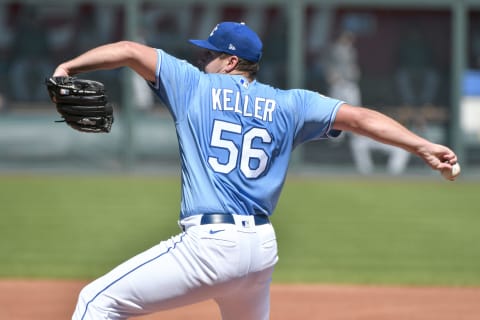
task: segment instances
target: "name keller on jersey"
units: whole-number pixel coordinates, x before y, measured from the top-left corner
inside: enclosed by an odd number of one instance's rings
[[[243,106],[241,105],[240,100],[241,95],[239,91],[235,91],[230,89],[222,89],[212,88],[212,106],[213,110],[226,111],[232,111],[248,117],[253,117],[263,121],[272,122],[272,114],[276,106],[276,100],[259,97],[252,98],[248,95],[244,95],[244,99]],[[249,107],[249,103],[251,99],[254,99],[253,105]]]

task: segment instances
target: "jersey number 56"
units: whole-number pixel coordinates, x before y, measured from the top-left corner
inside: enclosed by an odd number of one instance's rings
[[[221,173],[227,174],[234,170],[239,164],[241,172],[248,178],[257,178],[265,171],[270,157],[263,148],[253,148],[253,140],[260,139],[262,143],[267,144],[271,143],[272,139],[268,131],[264,128],[252,128],[245,132],[242,138],[242,126],[240,125],[215,119],[214,123],[210,145],[228,151],[228,156],[227,161],[220,162],[219,157],[209,156],[208,161],[214,171]],[[222,133],[231,133],[237,135],[241,138],[241,146],[240,151],[237,147],[232,138],[226,138]],[[257,164],[251,167],[253,163]]]

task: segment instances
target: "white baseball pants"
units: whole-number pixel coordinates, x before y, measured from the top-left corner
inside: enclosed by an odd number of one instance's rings
[[[236,224],[214,224],[200,225],[200,216],[190,217],[179,222],[186,231],[153,247],[121,264],[110,272],[82,288],[72,320],[123,319],[187,305],[214,298],[219,307],[223,320],[264,320],[269,319],[270,301],[270,285],[273,268],[277,261],[277,244],[274,230],[271,224],[256,226],[251,216],[234,215]]]

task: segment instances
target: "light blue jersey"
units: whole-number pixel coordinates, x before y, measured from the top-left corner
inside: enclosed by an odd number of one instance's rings
[[[181,219],[192,215],[208,213],[233,213],[243,215],[264,214],[271,215],[276,207],[286,176],[291,153],[294,147],[306,141],[338,136],[340,132],[332,129],[337,110],[343,102],[306,90],[282,90],[254,81],[250,83],[242,75],[206,74],[185,61],[178,59],[158,49],[157,81],[151,87],[166,105],[174,118],[179,144],[182,180]]]

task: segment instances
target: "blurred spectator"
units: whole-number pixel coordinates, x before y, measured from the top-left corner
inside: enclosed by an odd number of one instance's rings
[[[327,74],[330,84],[335,84],[335,80],[342,79],[357,84],[359,80],[360,74],[357,59],[357,51],[354,45],[355,39],[355,33],[346,30],[341,32],[330,47],[328,55]]]
[[[8,25],[8,6],[2,4],[0,7],[0,112],[5,111],[7,107],[6,94],[6,89],[8,81],[7,74],[8,67],[8,63],[10,52],[9,48],[13,38],[12,30]]]
[[[306,40],[306,84],[308,89],[320,92],[325,92],[328,85],[326,68],[329,64],[325,62],[325,54],[328,54],[328,50],[325,49],[330,45],[329,40],[330,31],[332,27],[334,15],[334,9],[330,6],[322,6],[318,5],[313,8],[309,18],[307,16],[307,24],[308,22]]]
[[[155,101],[154,93],[153,92],[147,83],[144,78],[133,72],[132,74],[133,90],[133,100],[138,111],[150,111],[153,109]],[[136,41],[143,44],[146,44],[146,40],[144,35],[145,31],[143,29],[139,29],[139,34],[135,40]]]
[[[416,116],[410,120],[411,129],[415,131],[425,131],[427,119],[421,116],[420,108],[433,106],[439,89],[439,76],[434,64],[434,53],[428,40],[418,28],[407,28],[406,33],[399,43],[398,54],[398,68],[396,72],[395,83],[399,93],[403,108],[412,108],[417,109]]]
[[[471,50],[472,60],[470,64],[470,69],[480,69],[480,31],[475,29],[472,33]]]
[[[428,39],[422,35],[421,31],[414,29],[409,29],[400,43],[398,50],[398,69],[396,74],[396,78],[401,99],[404,105],[415,106],[421,106],[430,104],[434,104],[436,93],[437,93],[439,80],[437,71],[433,63],[434,59],[434,53],[428,42]]]
[[[357,106],[361,105],[361,92],[358,83],[360,76],[360,69],[357,62],[357,52],[354,45],[355,37],[354,33],[347,31],[343,31],[331,46],[328,56],[328,62],[326,69],[328,70],[327,79],[330,86],[328,95],[332,97],[340,99],[352,105]],[[367,137],[350,133],[350,146],[356,168],[362,174],[372,174],[375,169],[373,159],[373,153],[378,151],[388,155],[387,169],[390,174],[395,175],[401,174],[404,171],[409,159],[409,153],[402,149],[389,145],[383,144]]]
[[[50,53],[47,32],[41,21],[37,12],[37,8],[33,5],[26,5],[21,7],[20,17],[16,20],[15,33],[12,45],[12,54],[9,74],[12,84],[11,89],[12,99],[19,101],[45,101],[49,98],[47,92],[42,84],[46,76],[52,73],[53,69],[53,64],[49,61]]]
[[[398,53],[397,68],[395,78],[395,87],[399,95],[401,105],[397,109],[398,119],[410,129],[415,132],[429,139],[438,143],[445,143],[447,129],[446,125],[449,118],[448,110],[445,106],[439,105],[439,95],[443,94],[440,90],[441,79],[439,66],[437,62],[438,54],[434,49],[431,40],[425,31],[420,28],[407,25],[404,29],[404,33],[399,42],[399,46],[396,51]]]
[[[270,83],[275,86],[280,87],[285,87],[287,82],[286,71],[286,55],[287,49],[286,45],[287,31],[283,9],[279,9],[271,13],[268,21],[265,25],[264,32],[261,36],[263,41],[263,45],[262,66],[259,71],[258,76],[259,80]]]

